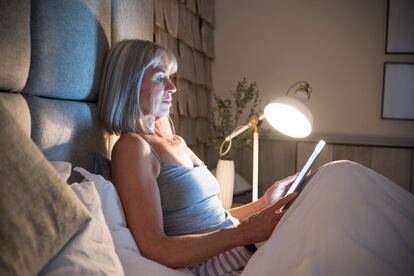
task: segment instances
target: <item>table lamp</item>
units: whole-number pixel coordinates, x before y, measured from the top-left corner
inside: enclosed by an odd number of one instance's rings
[[[257,129],[258,123],[265,118],[273,128],[288,136],[296,138],[302,138],[307,136],[311,133],[312,129],[313,118],[311,113],[306,104],[310,97],[312,90],[311,86],[305,81],[299,81],[290,86],[285,96],[277,98],[268,104],[266,106],[263,114],[258,117],[256,116],[252,116],[247,123],[236,128],[225,138],[221,145],[219,155],[223,156],[231,149],[231,140],[239,135],[249,128],[253,128],[253,163],[252,186],[252,201],[256,201],[258,198],[258,172],[259,150],[259,135]],[[223,147],[227,144],[226,148]]]

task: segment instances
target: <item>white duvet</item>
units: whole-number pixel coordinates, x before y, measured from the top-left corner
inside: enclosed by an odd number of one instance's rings
[[[242,275],[302,275],[414,275],[414,195],[407,192],[386,178],[371,170],[352,162],[333,162],[319,169],[313,176],[301,194],[279,223],[269,240],[259,248],[247,265]]]

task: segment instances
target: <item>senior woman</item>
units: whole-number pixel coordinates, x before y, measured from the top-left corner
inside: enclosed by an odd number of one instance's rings
[[[173,94],[177,91],[170,78],[176,72],[177,64],[174,55],[168,50],[148,41],[132,40],[119,43],[110,51],[105,68],[98,107],[101,120],[107,130],[121,136],[112,149],[113,181],[119,193],[129,228],[140,250],[145,257],[170,267],[190,267],[193,272],[207,271],[211,274],[223,274],[242,270],[252,253],[244,246],[266,240],[284,213],[281,208],[296,197],[296,193],[282,198],[283,191],[292,182],[293,177],[275,183],[261,199],[254,203],[226,211],[222,207],[217,195],[219,190],[217,181],[200,159],[188,148],[183,138],[173,133],[168,118]]]
[[[130,40],[117,44],[108,54],[98,106],[101,121],[107,130],[120,136],[112,151],[112,177],[120,197],[128,226],[143,256],[170,267],[187,267],[196,275],[234,275],[244,271],[248,275],[409,275],[414,269],[414,197],[381,175],[358,164],[347,161],[330,163],[317,170],[312,176],[298,199],[285,215],[284,206],[298,196],[294,194],[284,196],[295,175],[275,183],[258,201],[227,211],[223,209],[217,195],[219,190],[217,181],[202,162],[187,146],[184,140],[173,133],[168,117],[172,96],[177,91],[170,78],[177,66],[175,57],[170,51],[148,41]],[[256,243],[268,240],[253,256],[250,244]]]

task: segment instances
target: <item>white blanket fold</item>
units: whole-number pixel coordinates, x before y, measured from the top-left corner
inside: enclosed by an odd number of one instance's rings
[[[347,161],[338,161],[323,166],[314,174],[301,194],[279,223],[269,240],[255,253],[247,265],[242,275],[301,275],[414,275],[414,196],[383,176],[367,168],[355,163]]]

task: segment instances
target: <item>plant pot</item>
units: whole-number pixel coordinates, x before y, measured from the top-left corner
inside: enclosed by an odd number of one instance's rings
[[[233,196],[235,173],[234,160],[225,160],[219,159],[216,170],[216,177],[218,182],[220,186],[220,191],[218,196],[222,203],[223,208],[227,210],[231,208]]]

